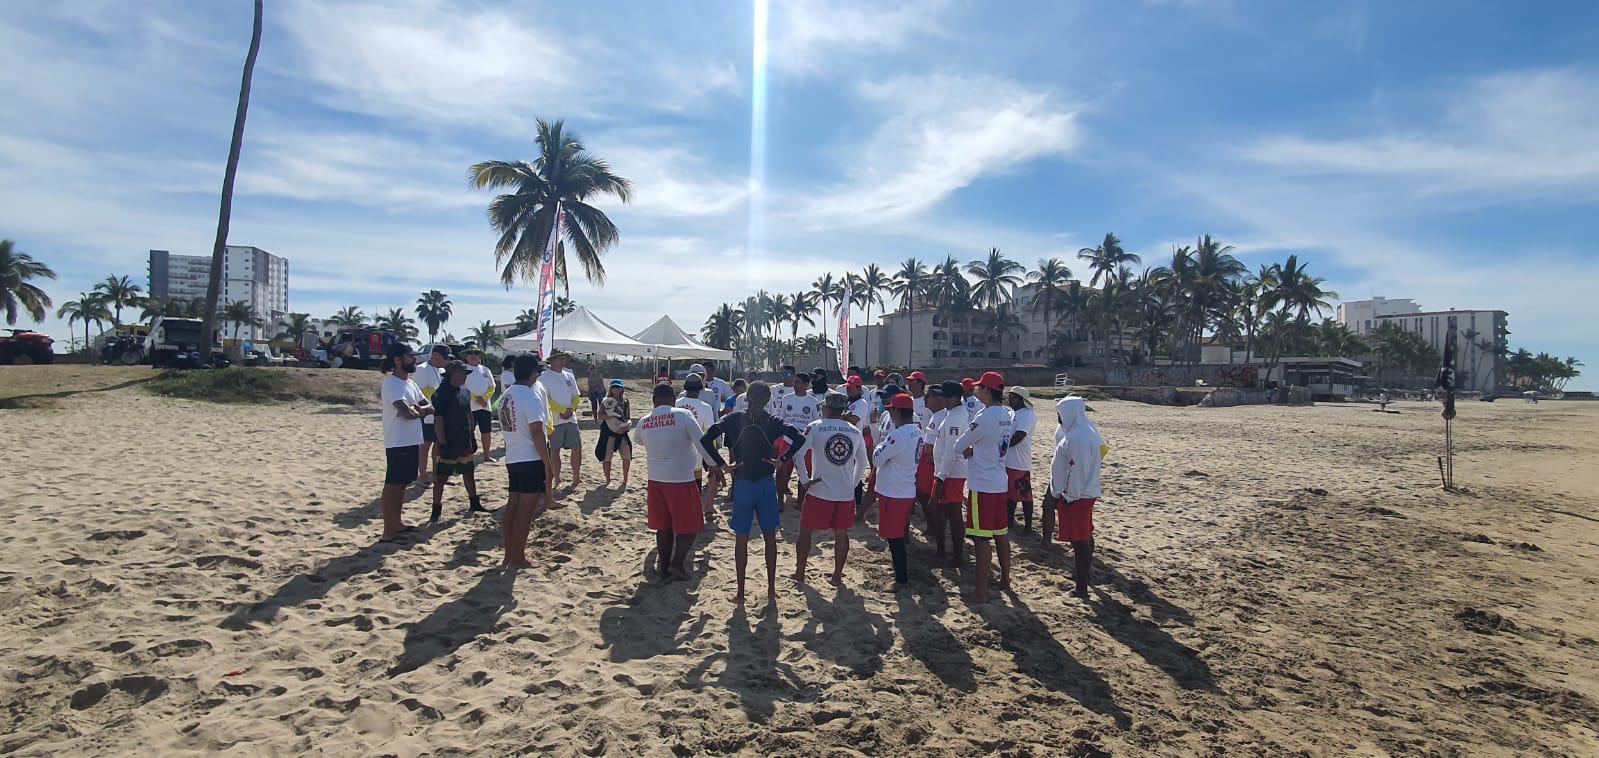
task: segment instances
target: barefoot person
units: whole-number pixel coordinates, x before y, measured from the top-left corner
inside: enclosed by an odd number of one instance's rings
[[[548,367],[539,375],[538,382],[543,388],[549,404],[549,417],[552,428],[548,444],[555,458],[550,459],[550,480],[548,484],[552,493],[560,483],[559,454],[561,450],[569,450],[571,484],[574,488],[580,482],[581,440],[576,413],[580,395],[576,379],[566,368],[571,355],[561,350],[555,350],[548,359]]]
[[[632,446],[630,435],[632,424],[630,404],[625,395],[625,383],[620,379],[612,379],[606,396],[601,402],[600,409],[601,415],[600,432],[596,455],[600,459],[608,488],[612,481],[612,456],[620,455],[622,463],[622,489],[626,488],[629,481]]]
[[[481,504],[475,482],[475,468],[477,443],[473,433],[475,425],[470,390],[467,386],[470,368],[460,360],[450,361],[445,370],[445,382],[433,395],[435,439],[438,458],[436,466],[430,522],[435,524],[441,519],[444,488],[452,474],[460,473],[470,501],[469,513],[487,513]]]
[[[426,362],[419,366],[412,379],[419,387],[424,397],[431,402],[433,395],[444,382],[443,370],[449,359],[449,348],[444,345],[434,345]],[[419,468],[418,481],[425,486],[431,484],[433,479],[429,471],[435,440],[434,417],[428,416],[421,419],[423,427],[423,440],[419,452]]]
[[[547,399],[533,387],[539,375],[539,362],[536,356],[526,354],[516,357],[513,369],[514,384],[508,388],[500,403],[500,420],[506,447],[505,458],[511,498],[502,521],[502,529],[505,554],[501,565],[520,568],[533,567],[526,550],[532,516],[547,492],[548,473],[558,468],[547,443],[546,423],[548,416]]]
[[[382,426],[386,460],[386,472],[380,500],[383,524],[382,541],[389,542],[396,540],[401,533],[415,530],[403,522],[402,511],[405,490],[418,476],[420,449],[423,439],[421,419],[432,412],[432,407],[411,377],[416,369],[416,359],[409,346],[402,342],[396,342],[389,347],[379,367],[387,373],[381,388]]]
[[[700,425],[696,439],[716,423],[717,413],[711,403],[715,397],[707,394],[705,385],[700,374],[691,372],[684,380],[683,395],[675,400],[675,407],[689,411]],[[697,465],[694,474],[705,517],[710,518],[714,512],[712,504],[716,494],[720,488],[721,472],[712,467],[708,477],[703,467]]]
[[[826,395],[823,405],[824,418],[813,421],[805,428],[805,441],[794,458],[801,490],[806,493],[802,502],[794,581],[805,585],[805,572],[814,533],[818,530],[833,530],[835,552],[831,584],[840,586],[849,548],[848,530],[855,522],[855,496],[867,466],[866,443],[858,429],[843,417],[849,406],[847,396],[831,391]]]
[[[879,505],[879,534],[889,545],[894,577],[893,589],[898,590],[908,584],[908,562],[906,540],[910,515],[915,503],[916,475],[922,442],[922,433],[915,420],[915,398],[904,394],[893,397],[889,404],[888,412],[895,427],[874,450],[873,459],[877,473],[874,485]]]
[[[492,441],[493,414],[490,409],[495,391],[495,379],[490,369],[482,363],[483,355],[481,350],[474,347],[463,351],[464,364],[468,372],[465,383],[466,389],[470,395],[470,401],[473,423],[481,439],[482,459],[484,463],[492,463],[491,451]]]
[[[738,587],[735,602],[743,602],[749,535],[754,521],[758,520],[764,537],[769,600],[776,600],[777,530],[780,524],[774,470],[781,461],[775,458],[774,441],[781,438],[788,441],[787,456],[791,457],[806,441],[801,432],[769,414],[766,409],[771,397],[771,389],[765,382],[757,381],[748,386],[748,410],[727,415],[701,437],[700,447],[710,459],[732,477],[732,515],[729,526],[736,536],[735,561]],[[713,444],[722,439],[728,450],[732,463],[725,462]]]
[[[998,551],[1001,591],[1009,591],[1010,561],[1006,506],[1009,487],[1004,461],[1011,433],[1011,412],[1003,404],[1005,386],[1002,374],[990,371],[980,376],[974,395],[984,406],[955,443],[955,452],[968,460],[966,535],[974,540],[976,559],[975,601],[979,603],[987,602],[992,553]]]
[[[963,567],[963,551],[965,539],[963,510],[968,466],[966,460],[955,448],[955,442],[969,425],[970,420],[964,401],[962,386],[951,379],[940,384],[940,393],[947,406],[946,413],[937,430],[934,445],[935,478],[933,499],[937,510],[936,518],[943,518],[944,528],[935,534],[935,560],[942,561],[944,557],[943,536],[947,535],[950,541],[950,561],[947,565],[957,568]]]
[[[1073,596],[1088,600],[1094,542],[1092,515],[1094,503],[1101,495],[1100,475],[1102,458],[1107,448],[1103,438],[1096,426],[1087,420],[1084,398],[1069,396],[1058,401],[1057,410],[1064,433],[1057,444],[1051,468],[1050,493],[1059,514],[1059,540],[1070,543],[1073,549],[1075,567]]]
[[[1005,459],[1005,465],[1009,487],[1007,509],[1007,525],[1013,529],[1017,524],[1016,509],[1018,504],[1022,505],[1022,532],[1031,532],[1034,506],[1031,481],[1032,451],[1032,439],[1036,424],[1036,414],[1031,405],[1030,392],[1025,386],[1010,387],[1006,395],[1006,403],[1012,412],[1012,429]]]
[[[637,426],[640,441],[646,449],[648,474],[647,493],[647,527],[656,533],[660,576],[667,580],[688,580],[687,561],[695,538],[705,525],[701,507],[700,490],[695,480],[695,473],[701,462],[698,444],[703,434],[699,421],[691,411],[675,406],[676,393],[670,384],[655,385],[652,396],[654,408],[650,414],[639,419]]]
[[[804,429],[812,422],[820,417],[820,399],[810,393],[811,383],[809,375],[804,373],[796,373],[788,379],[792,386],[792,391],[781,399],[779,418],[785,423],[798,429]],[[780,507],[784,504],[788,495],[788,483],[793,471],[793,464],[787,463],[777,468],[776,479]],[[796,500],[804,500],[805,488],[802,484],[797,487]],[[784,450],[780,442],[780,454]]]

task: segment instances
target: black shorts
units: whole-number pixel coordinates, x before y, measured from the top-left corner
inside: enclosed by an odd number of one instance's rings
[[[493,413],[488,410],[481,409],[472,411],[472,418],[476,425],[479,432],[485,434],[491,433],[493,421]]]
[[[507,464],[507,468],[509,483],[509,491],[514,494],[543,494],[546,490],[546,475],[544,463],[540,460]]]
[[[437,443],[436,434],[436,430],[433,423],[430,421],[422,424],[423,438],[424,442],[433,443]]]
[[[420,451],[419,446],[386,447],[386,471],[384,481],[385,485],[407,485],[417,480],[420,457]]]

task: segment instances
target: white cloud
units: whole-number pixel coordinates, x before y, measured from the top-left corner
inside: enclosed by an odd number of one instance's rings
[[[1079,140],[1075,112],[1068,109],[1049,91],[1029,89],[1010,80],[979,76],[934,75],[900,77],[859,86],[858,95],[887,116],[869,139],[849,156],[846,181],[817,193],[820,198],[804,204],[804,215],[815,223],[877,224],[886,218],[903,218],[926,211],[980,178],[1005,173],[1037,159],[1068,154]]]
[[[270,131],[256,136],[251,142],[247,161],[240,163],[239,195],[273,196],[305,201],[332,201],[401,211],[418,207],[444,208],[482,206],[488,202],[485,194],[468,189],[465,169],[476,160],[458,149],[370,133],[321,133],[306,131]]]
[[[772,67],[798,74],[814,74],[843,60],[897,51],[917,38],[941,34],[945,1],[900,4],[843,2],[838,0],[780,0],[771,4],[769,60]]]
[[[669,134],[634,132],[608,134],[585,143],[594,153],[603,157],[615,172],[631,181],[634,187],[633,200],[625,206],[612,200],[601,198],[598,204],[609,212],[619,215],[633,214],[658,217],[692,217],[721,215],[743,208],[749,193],[748,182],[740,178],[721,174],[709,167],[700,153],[690,147],[673,141]]]

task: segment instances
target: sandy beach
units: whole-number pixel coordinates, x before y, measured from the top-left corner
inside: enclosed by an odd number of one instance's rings
[[[444,521],[407,546],[375,545],[382,458],[374,373],[339,372],[345,382],[371,377],[372,404],[232,406],[156,397],[119,373],[64,367],[0,367],[0,388],[56,370],[75,379],[41,406],[0,410],[0,671],[0,752],[19,755],[246,754],[421,755],[542,753],[596,755],[1168,755],[1599,754],[1599,403],[1461,403],[1456,494],[1439,489],[1442,424],[1435,405],[1275,407],[1174,408],[1101,400],[1091,414],[1113,446],[1097,515],[1099,585],[1090,604],[1068,597],[1070,553],[1017,537],[1014,593],[974,607],[969,573],[928,569],[930,547],[913,529],[910,590],[887,593],[888,551],[871,526],[858,527],[843,589],[825,583],[832,542],[821,539],[808,589],[783,578],[777,607],[733,606],[732,537],[718,528],[700,537],[692,583],[652,584],[643,574],[654,540],[645,527],[642,460],[629,490],[605,489],[598,462],[585,460],[583,484],[533,524],[534,571],[500,571],[498,520],[466,517],[464,492],[449,488]],[[785,513],[779,573],[792,572],[797,510]],[[505,466],[480,468],[487,503],[503,503]],[[425,522],[428,500],[413,488],[406,518]],[[1052,401],[1040,401],[1040,440],[1053,436]],[[1036,480],[1047,479],[1049,445],[1034,445]]]

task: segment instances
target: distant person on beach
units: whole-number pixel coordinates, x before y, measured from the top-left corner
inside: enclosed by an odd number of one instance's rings
[[[548,444],[555,458],[550,460],[549,486],[552,492],[560,485],[559,452],[568,449],[571,473],[571,484],[574,488],[580,483],[581,447],[581,438],[576,412],[580,395],[575,377],[566,367],[570,359],[570,354],[556,349],[548,358],[548,366],[537,379],[543,388],[549,404],[549,420],[552,426]]]
[[[450,357],[448,347],[444,345],[435,345],[432,349],[427,361],[418,367],[416,373],[411,377],[421,390],[425,399],[431,401],[434,394],[444,382],[443,371]],[[433,480],[429,470],[435,440],[434,417],[429,416],[422,418],[423,441],[419,450],[418,482],[428,486]]]
[[[724,417],[701,437],[701,450],[731,478],[733,508],[729,526],[735,535],[735,563],[738,587],[735,602],[744,600],[748,542],[753,522],[758,519],[764,538],[769,600],[776,600],[777,532],[780,522],[774,475],[775,468],[782,462],[775,451],[775,440],[786,439],[788,446],[785,456],[791,458],[805,442],[804,434],[766,412],[772,389],[764,382],[756,381],[748,386],[748,410]],[[728,449],[730,461],[724,461],[714,446],[720,440]]]
[[[502,363],[501,370],[499,375],[500,395],[503,397],[505,391],[509,389],[512,385],[516,383],[514,376],[514,370],[515,355],[506,355]]]
[[[804,428],[805,440],[794,458],[800,489],[806,493],[802,501],[794,580],[801,585],[805,584],[805,571],[814,534],[819,530],[832,530],[834,537],[834,570],[830,580],[833,585],[840,585],[849,547],[848,529],[855,523],[855,497],[867,467],[866,444],[858,429],[843,417],[849,405],[847,398],[840,393],[828,392],[822,405],[824,417],[813,421]]]
[[[626,490],[629,480],[632,445],[630,436],[632,421],[629,401],[625,398],[625,383],[620,379],[612,379],[606,397],[601,401],[600,438],[595,453],[601,462],[608,488],[612,481],[612,456],[620,454],[622,462],[622,488]]]
[[[1069,395],[1057,402],[1057,411],[1064,434],[1056,446],[1051,467],[1050,492],[1058,513],[1059,541],[1070,543],[1074,551],[1075,585],[1072,595],[1088,600],[1094,543],[1092,514],[1095,502],[1101,495],[1100,471],[1102,459],[1107,450],[1104,438],[1094,424],[1087,419],[1084,398]]]
[[[471,390],[467,385],[471,368],[461,361],[455,360],[448,363],[445,372],[446,381],[435,392],[431,401],[434,408],[434,427],[438,458],[433,486],[433,500],[430,522],[436,523],[441,519],[444,488],[452,474],[460,474],[470,502],[469,513],[487,513],[481,504],[475,482],[475,469],[477,442],[473,433],[476,425]]]
[[[1017,525],[1016,511],[1018,504],[1022,506],[1022,532],[1030,532],[1032,527],[1034,503],[1031,479],[1032,455],[1032,439],[1037,423],[1036,414],[1031,405],[1030,392],[1025,386],[1010,387],[1006,395],[1006,405],[1012,412],[1012,430],[1006,453],[1005,464],[1009,485],[1007,512],[1007,523],[1011,528]]]
[[[906,544],[910,514],[915,504],[917,471],[922,432],[916,423],[914,397],[910,395],[898,395],[890,402],[888,411],[896,427],[875,447],[873,457],[876,473],[874,486],[879,506],[879,535],[888,542],[894,576],[893,589],[898,590],[908,583],[908,560]]]
[[[695,538],[705,525],[701,504],[700,490],[695,478],[701,459],[698,447],[703,434],[701,425],[694,412],[676,405],[678,399],[671,385],[662,383],[655,386],[652,394],[653,412],[639,419],[637,426],[640,441],[646,449],[648,466],[647,501],[647,527],[656,533],[659,572],[663,580],[686,580],[690,578],[686,564]]]
[[[975,418],[978,413],[980,413],[984,406],[975,395],[975,389],[977,385],[977,381],[971,377],[967,377],[962,379],[960,383],[963,391],[963,402],[970,417]]]
[[[546,428],[549,401],[533,386],[539,377],[539,360],[535,355],[525,354],[517,357],[513,369],[514,382],[500,402],[500,421],[506,447],[505,457],[510,493],[510,503],[502,519],[502,533],[505,553],[501,565],[516,568],[529,568],[534,565],[526,553],[529,532],[534,512],[546,497],[550,475],[559,465],[548,445]],[[550,508],[561,507],[551,497]]]
[[[963,567],[963,552],[965,539],[963,510],[968,466],[965,458],[955,447],[955,442],[970,424],[970,416],[965,405],[962,384],[949,379],[941,384],[941,395],[946,399],[947,411],[944,420],[940,423],[934,445],[935,474],[934,499],[946,524],[951,544],[950,566],[958,568]],[[935,560],[942,561],[945,555],[942,540],[935,544]]]
[[[420,449],[423,440],[421,419],[432,412],[432,406],[411,377],[416,369],[416,359],[409,346],[400,341],[389,347],[379,367],[388,373],[381,388],[383,442],[385,446],[386,468],[380,503],[383,526],[381,542],[395,542],[401,535],[415,530],[403,522],[402,511],[405,489],[418,477]]]
[[[1010,589],[1010,557],[1008,531],[1007,497],[1010,489],[1004,462],[1011,434],[1012,414],[1003,404],[1005,393],[1004,377],[999,373],[991,371],[983,374],[978,381],[975,395],[984,407],[971,421],[967,429],[955,442],[955,452],[968,460],[966,535],[974,540],[976,560],[975,600],[979,603],[987,602],[992,553],[997,551],[1000,574],[999,588],[1004,592]]]
[[[588,367],[586,388],[592,416],[596,419],[600,418],[599,407],[606,393],[604,381],[597,367],[592,361],[592,357]]]
[[[491,409],[492,399],[495,393],[495,379],[490,369],[482,364],[483,352],[474,346],[463,351],[464,364],[468,371],[465,386],[470,396],[473,423],[481,439],[481,450],[484,463],[492,463],[491,451],[492,443],[493,413]]]

